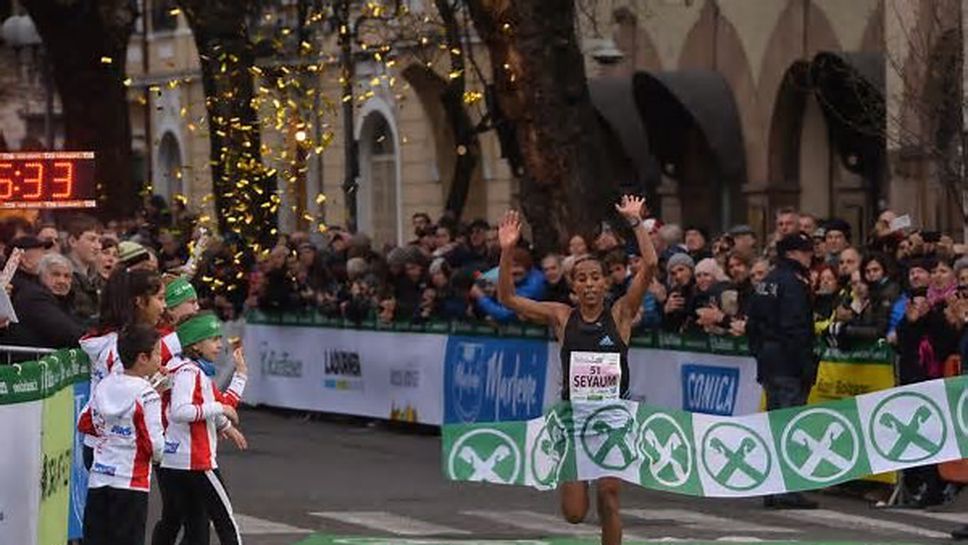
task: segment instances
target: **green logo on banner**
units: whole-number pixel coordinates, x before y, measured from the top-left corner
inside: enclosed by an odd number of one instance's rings
[[[929,458],[941,451],[947,437],[947,427],[941,411],[937,404],[925,395],[915,392],[902,392],[884,398],[874,409],[869,426],[873,445],[879,454],[890,461],[906,463],[918,462]]]
[[[639,452],[648,460],[647,467],[650,474],[658,482],[669,487],[679,487],[686,483],[692,470],[693,456],[691,445],[683,429],[671,416],[661,413],[655,413],[644,420],[640,429],[638,443]]]
[[[522,460],[519,447],[512,438],[502,431],[494,429],[474,429],[459,438],[453,445],[448,460],[448,468],[451,476],[457,480],[490,482],[500,484],[510,484],[515,483],[521,470]]]
[[[581,436],[582,445],[586,453],[596,465],[606,469],[622,470],[631,465],[637,458],[637,452],[628,444],[628,439],[634,427],[634,417],[624,405],[610,405],[597,410],[586,419]]]
[[[557,484],[565,457],[569,449],[570,435],[561,421],[557,412],[552,412],[546,417],[545,422],[532,446],[530,455],[532,476],[537,483],[546,487],[551,487]]]
[[[968,435],[968,387],[962,391],[962,392],[958,400],[956,410],[958,425],[962,433],[963,434]]]
[[[704,467],[715,482],[728,489],[736,491],[746,491],[758,487],[766,481],[772,465],[772,457],[765,441],[759,434],[750,428],[739,424],[729,423],[720,423],[709,428],[703,438],[703,448],[702,459]]]
[[[792,419],[783,431],[781,441],[781,453],[786,464],[800,477],[812,482],[825,483],[838,479],[848,473],[857,463],[860,451],[860,443],[857,431],[847,418],[831,409],[818,408],[805,410]]]

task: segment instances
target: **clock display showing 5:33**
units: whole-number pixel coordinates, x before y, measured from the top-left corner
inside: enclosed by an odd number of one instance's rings
[[[94,154],[90,152],[32,152],[30,153],[0,153],[0,209],[7,208],[89,208],[95,206],[94,161]]]

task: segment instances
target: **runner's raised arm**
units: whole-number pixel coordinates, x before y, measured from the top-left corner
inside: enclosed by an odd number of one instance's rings
[[[526,319],[554,327],[558,334],[559,325],[565,322],[570,311],[570,307],[561,303],[545,302],[538,302],[516,294],[511,270],[513,265],[513,252],[520,238],[520,228],[521,224],[518,212],[511,210],[506,212],[499,225],[499,239],[501,250],[499,266],[499,276],[497,289],[498,301],[503,305]]]
[[[618,212],[629,221],[635,235],[642,261],[641,265],[633,278],[625,295],[616,302],[620,307],[621,313],[617,318],[619,325],[630,324],[641,306],[646,293],[655,276],[658,263],[658,258],[649,233],[642,221],[642,217],[647,211],[644,199],[640,197],[629,195],[624,195],[619,204],[615,205]]]

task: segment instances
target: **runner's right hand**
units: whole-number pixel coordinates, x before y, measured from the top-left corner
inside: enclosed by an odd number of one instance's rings
[[[513,210],[508,210],[500,221],[498,234],[500,246],[502,250],[509,250],[515,247],[520,237],[520,217],[518,212]]]

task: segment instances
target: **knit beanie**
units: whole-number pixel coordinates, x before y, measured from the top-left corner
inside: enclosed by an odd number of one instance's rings
[[[702,273],[707,273],[716,279],[716,281],[726,281],[728,279],[724,272],[718,263],[714,258],[706,258],[699,261],[699,262],[695,267],[695,271],[697,274]]]
[[[683,265],[691,269],[695,269],[695,263],[692,257],[688,254],[683,252],[678,252],[669,257],[666,266],[666,271],[671,273],[671,272],[675,267]]]
[[[177,336],[182,347],[187,347],[209,338],[218,337],[222,336],[221,324],[216,316],[210,312],[203,312],[192,317],[177,327]]]
[[[147,249],[142,245],[136,242],[130,241],[123,241],[118,244],[118,260],[125,266],[131,266],[149,258]]]
[[[165,299],[166,307],[170,309],[192,299],[197,299],[197,292],[189,281],[185,277],[180,277],[167,285],[165,289]]]

